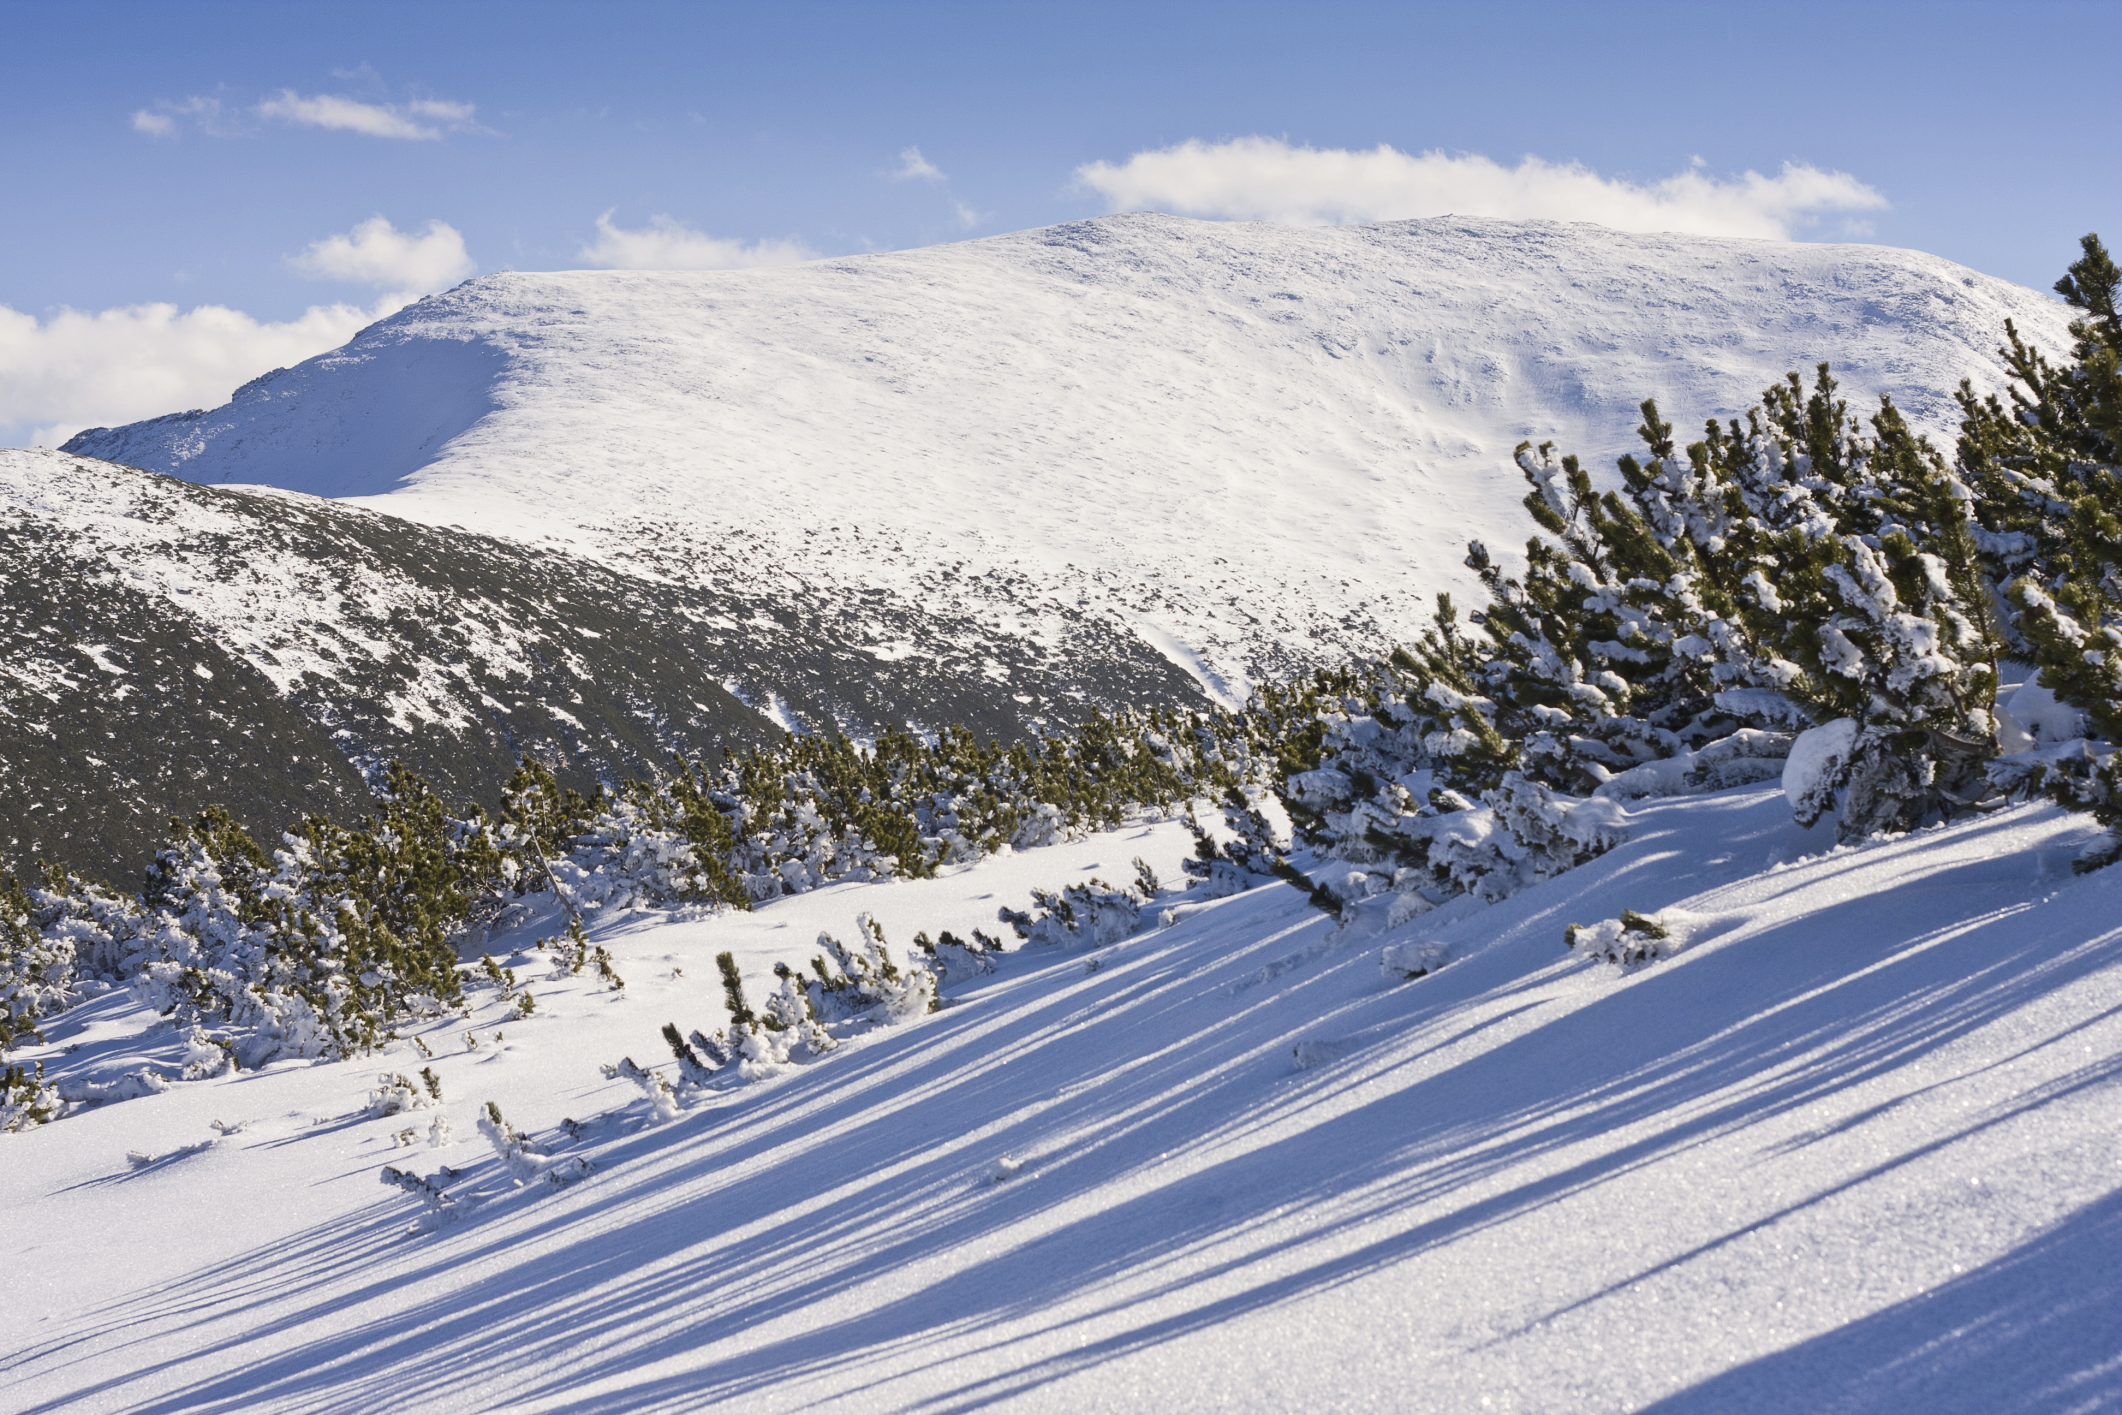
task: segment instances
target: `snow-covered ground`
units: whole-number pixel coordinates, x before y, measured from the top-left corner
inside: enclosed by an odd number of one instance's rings
[[[694,584],[944,606],[1037,639],[1084,612],[1124,625],[1228,698],[1250,682],[1414,636],[1436,591],[1466,587],[1465,542],[1481,536],[1507,557],[1528,534],[1512,447],[1551,438],[1609,478],[1615,454],[1637,448],[1638,401],[1650,395],[1684,432],[1744,411],[1768,384],[1829,359],[1859,409],[1890,392],[1921,429],[1950,435],[1958,380],[1997,389],[2005,319],[2044,347],[2065,348],[2065,309],[2052,298],[1915,251],[1629,233],[1583,224],[1453,218],[1329,228],[1210,222],[1138,213],[918,250],[751,271],[503,273],[418,302],[335,352],[245,386],[225,408],[84,435],[71,449],[204,482],[256,482],[366,503],[412,520],[564,544],[634,570]]]
[[[998,858],[934,881],[834,886],[741,916],[612,918],[595,928],[627,986],[547,980],[544,954],[509,959],[537,997],[536,1016],[514,1021],[490,991],[476,1014],[357,1062],[283,1065],[104,1106],[0,1141],[0,1202],[11,1337],[0,1375],[12,1411],[682,1410],[708,1407],[1167,1409],[2089,1411],[2122,1407],[2122,872],[2070,875],[2087,820],[2032,806],[1851,849],[1794,826],[1780,790],[1752,788],[1635,807],[1629,844],[1495,906],[1456,904],[1390,931],[1336,925],[1279,882],[1223,899],[1165,900],[1174,920],[1102,949],[1025,946],[924,1019],[871,1032],[812,1064],[691,1101],[661,1125],[639,1091],[598,1071],[624,1054],[671,1069],[656,1029],[722,1024],[712,954],[733,949],[758,996],[774,959],[803,965],[819,928],[847,937],[867,910],[902,947],[916,929],[969,932],[1040,885],[1130,877],[1136,855],[1171,882],[1187,837],[1168,822]],[[33,1050],[61,1073],[124,1071],[159,1044],[152,1020],[111,996]],[[473,1127],[487,1100],[562,1159],[582,1155],[595,1171],[572,1186],[512,1188]],[[1628,974],[1567,952],[1562,930],[1627,909],[1659,915],[1678,951]],[[378,1072],[437,1073],[443,1107],[367,1119]],[[385,1164],[454,1176],[449,1217],[377,1182]],[[1411,982],[1380,969],[1385,947],[1429,943],[1442,968]],[[437,1112],[456,1140],[425,1146]]]

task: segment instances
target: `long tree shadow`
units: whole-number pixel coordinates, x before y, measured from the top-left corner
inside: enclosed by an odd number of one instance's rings
[[[2122,1409],[2122,1191],[2090,1204],[2012,1252],[1930,1291],[1832,1331],[1721,1374],[1647,1408],[1656,1415],[1766,1415],[1770,1412],[1803,1412],[1807,1415],[1895,1415],[1916,1410],[1932,1415],[2082,1415]]]
[[[1557,945],[1528,934],[1406,989],[1384,989],[1368,957],[1331,958],[1238,1000],[1228,988],[1288,947],[1306,907],[1292,893],[1245,902],[1200,929],[1144,940],[1092,978],[1065,962],[715,1115],[635,1137],[605,1156],[614,1175],[628,1170],[620,1219],[593,1221],[594,1190],[501,1210],[412,1249],[372,1229],[348,1246],[344,1278],[290,1302],[275,1254],[259,1253],[108,1313],[113,1323],[154,1313],[213,1355],[187,1350],[32,1410],[141,1382],[140,1410],[361,1409],[471,1389],[589,1409],[692,1406],[831,1375],[835,1391],[980,1354],[1007,1374],[956,1388],[946,1404],[1018,1393],[1099,1360],[1357,1279],[1907,1063],[2122,959],[2122,929],[2094,935],[2022,906],[2025,879],[1972,862],[1824,908],[1649,974],[1543,1023],[1533,1002],[1511,1038],[1450,1065],[1430,1058],[1484,1021],[1467,1007],[1516,991]],[[1292,1082],[1288,1044],[1319,1027],[1394,1034],[1338,1069]],[[1588,867],[1569,907],[1657,906],[1621,851],[1604,871]],[[1417,1221],[1406,1215],[1521,1165],[1525,1181]],[[974,1172],[1000,1151],[1034,1156],[1035,1177],[984,1185]],[[1560,1151],[1653,1120],[1646,1134],[1549,1171]],[[1305,1250],[1360,1228],[1379,1236],[1331,1259]],[[907,1274],[899,1295],[867,1303],[855,1294],[882,1273]],[[1269,1231],[1279,1217],[1333,1212],[1293,1238]],[[1215,1276],[1235,1294],[1186,1306],[1187,1289]],[[772,1338],[761,1329],[811,1313],[845,1313]],[[665,1360],[686,1369],[637,1381],[629,1373]],[[1026,1076],[1080,1082],[1046,1097]],[[613,1395],[570,1397],[590,1382],[613,1384]],[[933,1263],[945,1253],[988,1253],[976,1262]]]

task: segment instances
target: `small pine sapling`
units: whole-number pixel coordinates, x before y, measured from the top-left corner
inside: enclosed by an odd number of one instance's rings
[[[478,1128],[492,1146],[512,1179],[519,1187],[537,1176],[540,1153],[527,1135],[517,1130],[504,1119],[496,1103],[488,1100],[477,1120]]]
[[[369,1093],[367,1112],[371,1118],[379,1118],[433,1106],[440,1097],[425,1093],[409,1078],[399,1073],[382,1073],[378,1079],[378,1086]]]
[[[715,1070],[683,1037],[675,1023],[666,1022],[662,1029],[662,1034],[677,1063],[682,1079],[694,1086],[704,1088],[711,1084]]]
[[[654,1123],[666,1123],[679,1117],[679,1109],[675,1093],[668,1080],[658,1073],[640,1066],[629,1057],[623,1057],[619,1063],[601,1068],[607,1079],[625,1079],[639,1087],[649,1100]]]
[[[943,930],[936,941],[925,950],[933,961],[932,965],[946,981],[992,971],[994,964],[992,955],[1000,946],[979,930],[974,930],[974,941],[970,944],[949,930]],[[917,936],[918,945],[926,934]]]
[[[455,1201],[443,1188],[436,1178],[424,1178],[410,1171],[391,1166],[384,1166],[380,1175],[381,1182],[387,1186],[397,1188],[422,1200],[432,1209],[439,1211],[452,1207]]]
[[[718,1070],[734,1063],[740,1054],[724,1034],[719,1032],[711,1038],[697,1028],[687,1035],[692,1045],[697,1048],[710,1065]]]
[[[1163,886],[1155,871],[1145,860],[1138,856],[1132,862],[1136,872],[1136,889],[1145,903],[1155,900],[1162,891]]]
[[[0,1133],[23,1131],[56,1119],[64,1108],[56,1089],[45,1080],[43,1061],[38,1060],[31,1071],[18,1064],[8,1065],[0,1075]]]
[[[1222,853],[1214,840],[1196,818],[1190,814],[1186,824],[1195,844],[1194,854],[1181,860],[1182,870],[1193,879],[1205,881],[1209,878],[1215,864],[1222,859]],[[1006,923],[1015,921],[1005,918]]]
[[[567,946],[561,950],[565,975],[579,975],[589,963],[591,956],[591,945],[581,929],[580,919],[570,919]]]
[[[1668,955],[1672,941],[1669,929],[1656,919],[1630,910],[1623,910],[1620,917],[1590,926],[1571,924],[1565,930],[1565,947],[1628,971]]]
[[[814,1059],[834,1049],[838,1043],[819,1025],[810,996],[801,979],[784,963],[776,963],[774,970],[779,986],[768,997],[761,1010],[761,1025],[768,1030],[781,1035],[777,1050],[777,1059],[785,1060],[788,1046],[799,1041]]]
[[[732,1028],[748,1027],[757,1019],[745,996],[741,975],[732,952],[725,951],[717,956],[715,961],[721,976],[727,1008]]]
[[[826,1021],[845,1021],[874,1008],[882,1021],[896,1024],[937,1009],[936,976],[928,967],[912,963],[902,970],[891,957],[880,925],[866,912],[857,916],[857,943],[845,947],[830,934],[821,932],[817,941],[838,966],[840,976],[836,981],[822,956],[813,962],[820,979],[807,985],[816,1016]]]

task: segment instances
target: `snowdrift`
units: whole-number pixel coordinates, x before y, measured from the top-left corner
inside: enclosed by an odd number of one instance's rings
[[[1850,848],[1792,824],[1781,791],[1765,786],[1632,806],[1626,845],[1489,907],[1467,899],[1401,926],[1337,925],[1280,882],[1219,898],[1167,896],[1147,929],[1108,946],[1025,944],[991,974],[948,986],[945,1009],[730,1090],[693,1090],[672,1121],[600,1066],[663,1058],[657,1027],[721,1025],[711,954],[732,950],[759,997],[772,961],[805,962],[810,936],[870,911],[901,946],[916,929],[968,931],[1041,886],[1119,875],[1137,854],[1168,880],[1187,836],[1163,823],[1000,857],[932,881],[832,886],[740,916],[611,918],[592,931],[628,984],[544,980],[537,953],[508,958],[539,1001],[520,1019],[492,992],[478,1013],[371,1058],[182,1084],[0,1140],[11,1293],[24,1314],[7,1377],[18,1410],[449,1409],[964,1408],[1004,1398],[1027,1407],[2082,1411],[2122,1399],[2113,1320],[2122,1298],[2116,1110],[2122,1026],[2122,874],[2070,875],[2089,822],[2036,806]],[[114,1076],[175,1042],[113,995],[33,1055],[62,1077]],[[1624,971],[1564,948],[1564,929],[1628,909],[1661,921],[1667,957]],[[474,1125],[489,1100],[572,1180],[518,1187]],[[435,1072],[441,1105],[376,1114],[377,1073]],[[386,1164],[431,1178],[459,1199],[445,1218],[377,1179]],[[1415,950],[1434,966],[1416,981],[1380,963]]]

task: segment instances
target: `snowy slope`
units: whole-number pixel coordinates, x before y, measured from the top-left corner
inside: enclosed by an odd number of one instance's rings
[[[211,487],[69,454],[0,448],[0,868],[30,875],[41,858],[111,881],[132,881],[165,837],[169,818],[221,804],[266,840],[309,811],[355,821],[370,804],[356,765],[401,759],[456,802],[490,804],[523,754],[551,761],[576,788],[662,769],[673,751],[709,757],[767,739],[789,724],[868,735],[882,724],[958,722],[1009,739],[1116,703],[1201,705],[1194,681],[1134,635],[1076,615],[1012,614],[1013,634],[951,595],[895,607],[812,594],[791,578],[723,590],[648,578],[603,563],[280,490]]]
[[[2063,344],[2063,308],[2048,297],[1919,253],[1877,247],[1755,242],[1457,218],[1311,230],[1133,214],[920,250],[753,271],[501,273],[417,303],[333,353],[246,385],[225,408],[81,435],[70,449],[206,482],[262,482],[328,496],[360,496],[397,516],[524,538],[558,537],[591,554],[676,581],[751,588],[796,576],[816,595],[874,593],[901,605],[955,595],[994,620],[1100,615],[1141,635],[1216,691],[1407,635],[1426,618],[1430,594],[1458,583],[1469,536],[1512,548],[1527,534],[1511,447],[1551,437],[1603,469],[1634,443],[1638,399],[1653,395],[1684,430],[1742,410],[1783,373],[1831,359],[1859,406],[1889,391],[1923,428],[1947,433],[1959,378],[1995,388],[2004,319],[2050,347]]]
[[[432,1064],[401,1042],[383,1059],[273,1069],[175,1088],[0,1139],[0,1207],[13,1327],[6,1404],[26,1411],[401,1410],[961,1409],[999,1399],[1032,1409],[2100,1411],[2122,1408],[2122,1139],[2122,873],[2068,874],[2087,822],[2036,806],[1851,849],[1792,826],[1781,792],[1754,788],[1636,808],[1630,844],[1486,910],[1458,904],[1387,934],[1344,935],[1284,885],[1178,906],[1174,923],[1095,952],[1027,947],[930,1017],[872,1034],[809,1066],[699,1100],[665,1126],[597,1064],[661,1056],[657,1025],[718,1026],[710,954],[733,948],[753,981],[866,908],[902,943],[916,927],[965,929],[1027,893],[1144,857],[1169,879],[1185,836],[1167,823],[1005,857],[933,881],[834,886],[738,917],[613,919],[597,930],[629,982],[623,995],[534,979],[538,1016],[508,1021],[499,1005],[429,1034]],[[596,1173],[570,1188],[510,1190],[470,1123],[483,1101]],[[1630,975],[1565,953],[1562,928],[1630,909],[1661,913],[1683,948]],[[151,1023],[111,997],[40,1053],[61,1073],[120,1070],[157,1043]],[[394,1145],[409,1117],[363,1118],[377,1070],[437,1069],[458,1143],[439,1150]],[[429,1226],[415,1201],[376,1182],[384,1164],[456,1168],[457,1217]],[[1380,973],[1385,944],[1431,941],[1448,962],[1414,983]]]

